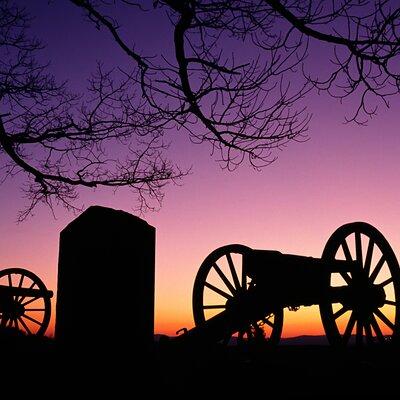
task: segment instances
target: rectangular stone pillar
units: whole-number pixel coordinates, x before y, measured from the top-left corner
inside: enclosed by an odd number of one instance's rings
[[[155,249],[155,229],[143,220],[126,212],[98,206],[94,206],[89,208],[67,226],[60,234],[60,240],[55,335],[58,342],[67,346],[83,345],[93,350],[101,346],[100,350],[111,350],[115,347],[122,348],[128,345],[143,350],[150,349],[153,343],[154,327],[154,283]]]

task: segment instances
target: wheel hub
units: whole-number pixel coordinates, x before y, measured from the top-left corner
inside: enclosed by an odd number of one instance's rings
[[[365,284],[355,284],[350,287],[349,295],[344,298],[343,305],[348,308],[355,310],[363,314],[369,314],[375,310],[383,306],[386,299],[386,295],[383,287],[379,285]]]
[[[16,300],[12,298],[7,298],[6,300],[2,298],[1,310],[3,314],[4,315],[9,317],[10,318],[18,318],[25,314],[25,307],[20,303]]]

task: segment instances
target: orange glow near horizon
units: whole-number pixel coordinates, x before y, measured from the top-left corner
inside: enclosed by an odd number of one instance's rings
[[[304,335],[324,335],[323,327],[320,318],[318,306],[313,306],[309,307],[302,307],[297,311],[289,311],[285,308],[284,315],[284,319],[282,337],[286,338]],[[176,317],[170,319],[166,322],[157,322],[165,320],[160,318],[159,320],[156,315],[156,321],[155,332],[159,334],[163,334],[171,336],[175,336],[178,329],[185,327],[191,329],[194,325],[192,316],[185,318],[182,315],[182,318]]]

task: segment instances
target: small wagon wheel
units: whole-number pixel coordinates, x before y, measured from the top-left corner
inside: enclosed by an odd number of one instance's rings
[[[20,268],[8,268],[0,271],[0,327],[15,328],[29,335],[44,335],[49,323],[51,314],[51,302],[50,298],[52,293],[48,291],[40,278],[30,271]]]
[[[340,286],[349,289],[349,300],[339,304],[332,304],[327,301],[320,304],[321,319],[329,342],[334,345],[346,345],[355,339],[356,345],[379,343],[385,343],[389,340],[398,338],[399,332],[400,273],[398,261],[390,245],[381,233],[368,223],[357,222],[344,225],[336,230],[329,239],[324,249],[322,258],[326,260],[335,259],[343,259],[349,261],[357,261],[357,266],[352,273],[345,272],[331,273],[329,277],[329,287]]]
[[[243,255],[251,249],[243,245],[236,244],[232,244],[215,249],[203,262],[200,267],[195,280],[192,299],[194,319],[196,326],[201,325],[210,318],[226,310],[229,301],[235,300],[253,284],[243,268]],[[255,321],[243,330],[239,332],[234,332],[232,336],[237,336],[238,343],[242,343],[255,339],[264,338],[271,344],[278,344],[281,335],[283,323],[283,308],[264,316],[263,320]],[[222,341],[226,344],[231,340],[231,334]]]

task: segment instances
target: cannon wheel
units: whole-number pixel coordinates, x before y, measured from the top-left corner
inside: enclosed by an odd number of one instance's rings
[[[237,244],[232,244],[215,249],[203,262],[200,267],[195,280],[192,299],[194,320],[197,327],[213,316],[224,311],[228,300],[233,298],[249,288],[252,284],[251,280],[246,274],[242,266],[243,254],[252,249],[246,246]],[[244,330],[239,332],[235,332],[233,336],[237,335],[237,341],[240,344],[259,338],[260,331],[269,344],[275,345],[279,342],[282,330],[283,322],[283,309],[280,309],[275,312],[268,315],[261,321],[256,321]],[[226,344],[230,343],[231,335],[222,341]]]
[[[335,259],[341,259],[358,262],[356,270],[352,273],[343,272],[329,274],[329,285],[354,288],[365,295],[354,302],[352,307],[327,302],[320,304],[321,317],[328,341],[334,345],[346,345],[354,341],[358,345],[366,344],[383,343],[398,339],[399,327],[400,274],[398,261],[390,245],[381,233],[371,225],[363,222],[356,222],[340,226],[329,239],[324,249],[322,258],[326,260]],[[365,288],[384,288],[384,297],[379,305],[366,305]]]
[[[35,296],[23,295],[21,296],[13,295],[11,300],[12,304],[11,309],[16,311],[1,311],[0,305],[0,327],[5,328],[15,328],[29,335],[36,335],[40,336],[44,335],[49,323],[51,314],[51,301],[49,296]],[[4,286],[13,287],[16,289],[21,288],[36,289],[43,293],[47,292],[46,287],[39,277],[30,271],[20,268],[8,268],[0,271],[0,285]],[[1,300],[1,291],[0,293],[0,302]]]

